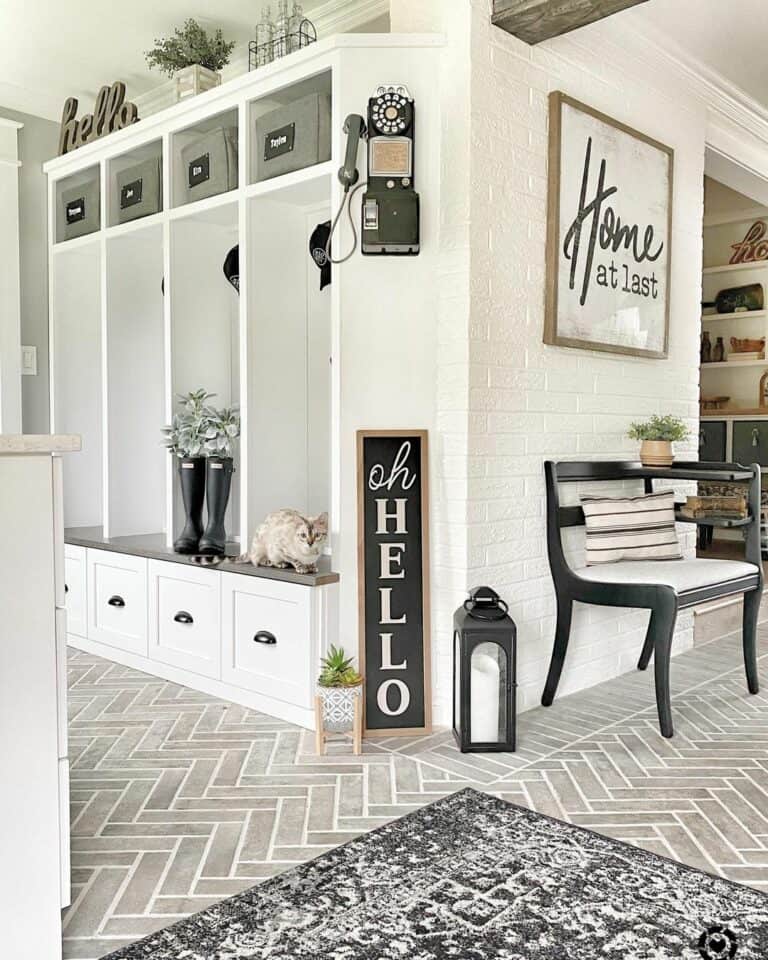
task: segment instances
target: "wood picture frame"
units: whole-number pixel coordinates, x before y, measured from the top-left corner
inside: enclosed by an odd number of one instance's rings
[[[432,729],[429,515],[428,431],[421,429],[371,429],[357,431],[357,506],[359,669],[365,680],[365,693],[363,703],[363,735],[367,737],[428,735]],[[416,508],[419,516],[418,542],[419,546],[420,619],[416,625],[416,633],[420,640],[420,649],[416,650],[417,684],[413,679],[413,671],[392,668],[390,680],[400,680],[404,675],[410,680],[422,706],[420,723],[406,722],[405,726],[383,726],[372,718],[369,703],[372,698],[377,701],[381,684],[377,683],[376,672],[383,672],[383,667],[377,671],[372,665],[368,648],[372,646],[370,625],[366,614],[371,602],[365,567],[370,563],[366,534],[367,504],[370,510],[370,498],[366,500],[366,442],[377,439],[392,440],[391,448],[400,451],[404,443],[418,440],[418,502],[408,511],[409,503],[405,507],[410,523]],[[391,662],[396,664],[412,655],[392,638],[388,650]],[[389,619],[396,631],[398,621],[410,612],[407,608],[399,616],[394,604],[403,602],[388,595]],[[390,495],[404,492],[393,485],[387,491]],[[381,623],[377,623],[374,631],[379,637]],[[392,582],[403,583],[404,578]]]
[[[549,97],[549,151],[544,344],[660,359],[668,357],[674,180],[674,150],[670,147],[556,90]],[[590,234],[584,242],[581,231],[585,224]],[[583,242],[588,243],[586,254],[581,251]]]

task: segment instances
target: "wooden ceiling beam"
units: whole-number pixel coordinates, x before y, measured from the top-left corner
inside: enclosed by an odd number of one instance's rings
[[[529,44],[533,45],[584,26],[648,0],[494,0],[492,20],[494,24]]]

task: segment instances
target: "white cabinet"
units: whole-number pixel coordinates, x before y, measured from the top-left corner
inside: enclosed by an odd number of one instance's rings
[[[88,637],[108,645],[129,652],[147,656],[148,614],[147,568],[148,561],[140,557],[104,551],[88,550],[87,559]]]
[[[68,799],[66,722],[66,613],[56,604],[63,557],[55,557],[55,546],[61,543],[60,516],[56,503],[59,475],[55,453],[78,449],[77,438],[3,435],[0,441],[0,523],[6,543],[14,545],[0,559],[0,610],[2,614],[0,653],[0,757],[2,761],[2,788],[0,792],[0,918],[3,922],[3,953],[20,960],[54,960],[61,957],[61,908],[69,903],[69,817],[62,814]]]
[[[224,658],[221,677],[226,682],[306,708],[311,707],[314,675],[318,664],[312,650],[312,588],[270,580],[224,573],[222,577],[222,627]]]
[[[83,637],[87,636],[87,597],[86,593],[87,577],[87,569],[86,548],[67,544],[65,548],[65,602],[67,614],[67,633]]]
[[[215,572],[170,562],[150,560],[149,565],[150,634],[149,655],[151,659],[182,668],[216,679],[220,678],[220,655],[221,643],[219,605],[220,578]]]
[[[66,552],[67,601],[69,614],[66,629],[70,646],[313,730],[314,726],[314,686],[320,667],[320,659],[338,628],[338,586],[335,575],[322,576],[319,583],[276,579],[152,557],[143,557],[90,546],[67,544]]]

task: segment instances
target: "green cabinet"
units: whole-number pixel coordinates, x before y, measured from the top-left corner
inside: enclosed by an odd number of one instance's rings
[[[768,466],[768,420],[751,420],[747,421],[733,421],[732,461],[745,465],[757,463],[763,466]]]
[[[702,419],[700,423],[699,448],[699,461],[716,462],[726,462],[726,421],[706,420]]]

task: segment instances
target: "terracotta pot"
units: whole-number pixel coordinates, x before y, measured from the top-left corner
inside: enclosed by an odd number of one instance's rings
[[[668,467],[672,465],[674,459],[671,442],[662,440],[643,440],[641,444],[640,453],[640,459],[642,464],[646,466],[657,467]]]

